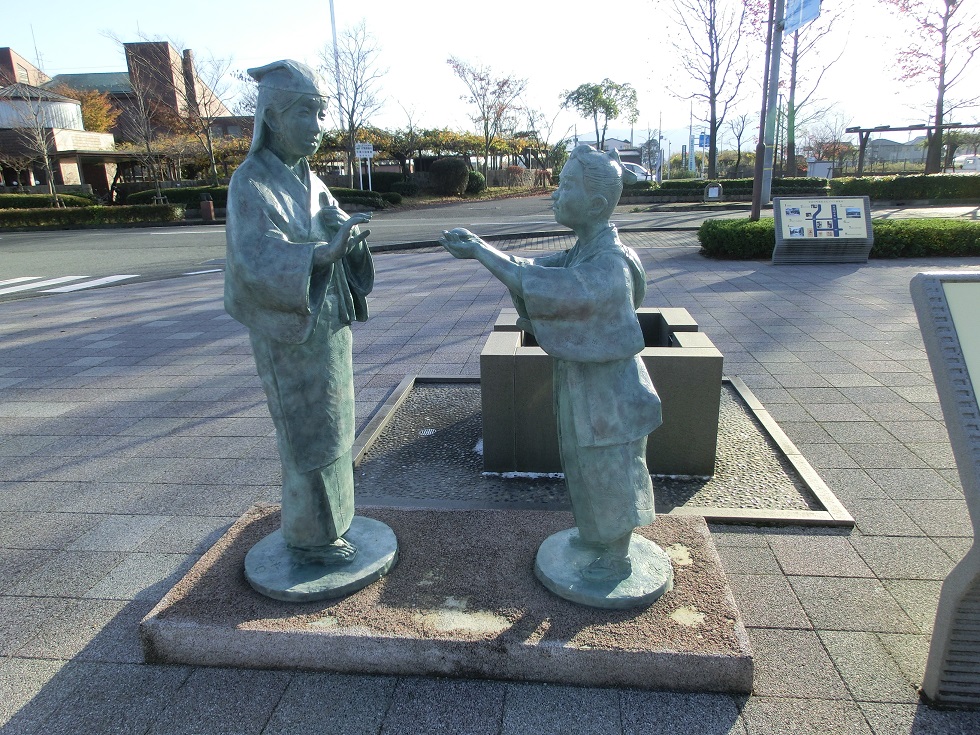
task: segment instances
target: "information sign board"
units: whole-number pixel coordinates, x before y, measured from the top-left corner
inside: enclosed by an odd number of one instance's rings
[[[358,159],[373,158],[374,154],[373,144],[369,143],[355,143],[355,155]]]
[[[973,530],[974,544],[948,575],[942,586],[921,690],[929,701],[949,706],[975,708],[980,706],[980,549],[975,542],[980,528],[980,404],[977,391],[980,383],[980,272],[962,271],[920,273],[912,279],[911,292],[966,502],[964,512],[969,514]]]
[[[773,253],[773,263],[866,262],[873,242],[869,197],[832,198],[828,197],[776,197],[773,204],[776,234],[776,246]]]
[[[784,16],[784,23],[783,32],[787,34],[791,33],[817,18],[820,13],[820,6],[821,0],[787,0]]]

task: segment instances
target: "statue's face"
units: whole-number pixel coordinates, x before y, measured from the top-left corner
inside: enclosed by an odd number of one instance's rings
[[[588,223],[593,217],[591,197],[585,185],[582,167],[577,161],[570,161],[561,169],[559,188],[552,194],[554,215],[557,222],[573,229],[578,225]]]
[[[273,147],[283,158],[297,160],[314,154],[319,147],[327,127],[327,99],[310,95],[302,98],[283,112],[278,112],[268,115],[267,122],[273,134]]]

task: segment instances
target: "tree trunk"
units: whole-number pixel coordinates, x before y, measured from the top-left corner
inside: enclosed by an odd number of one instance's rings
[[[943,132],[942,128],[944,113],[944,97],[946,85],[946,68],[949,18],[951,13],[950,5],[948,1],[943,16],[941,35],[940,59],[934,122],[935,126],[935,131],[929,142],[926,159],[925,174],[939,173],[942,165],[942,148]]]
[[[795,136],[795,96],[797,81],[799,30],[793,33],[793,44],[791,56],[790,73],[787,108],[786,139],[785,147],[786,151],[787,168],[783,176],[790,177],[797,176]]]

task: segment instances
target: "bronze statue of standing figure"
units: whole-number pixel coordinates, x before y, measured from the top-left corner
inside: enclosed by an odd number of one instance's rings
[[[532,259],[512,256],[497,250],[464,228],[444,232],[440,243],[456,258],[475,258],[509,289],[520,317],[518,322],[554,360],[555,405],[562,465],[577,527],[548,538],[539,549],[535,568],[539,579],[556,594],[584,604],[603,607],[627,607],[649,603],[671,587],[673,576],[669,558],[659,547],[633,532],[636,527],[651,524],[655,518],[653,486],[645,461],[647,436],[661,424],[661,403],[640,356],[645,343],[636,314],[646,292],[645,272],[635,252],[623,245],[610,219],[622,193],[624,172],[617,154],[607,155],[585,145],[576,147],[561,172],[553,206],[556,221],[574,230],[578,242],[567,251]]]

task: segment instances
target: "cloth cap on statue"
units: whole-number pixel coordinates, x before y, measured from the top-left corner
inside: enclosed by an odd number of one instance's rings
[[[268,134],[264,122],[269,105],[281,106],[283,94],[288,98],[291,94],[327,97],[328,93],[321,77],[312,68],[293,60],[279,60],[263,66],[249,69],[247,73],[258,82],[258,93],[252,142],[249,153],[257,152],[268,145]]]
[[[292,60],[280,60],[260,67],[248,69],[247,73],[258,82],[260,90],[264,88],[269,88],[301,94],[307,94],[319,96],[326,96],[320,76],[314,70],[299,62]]]

